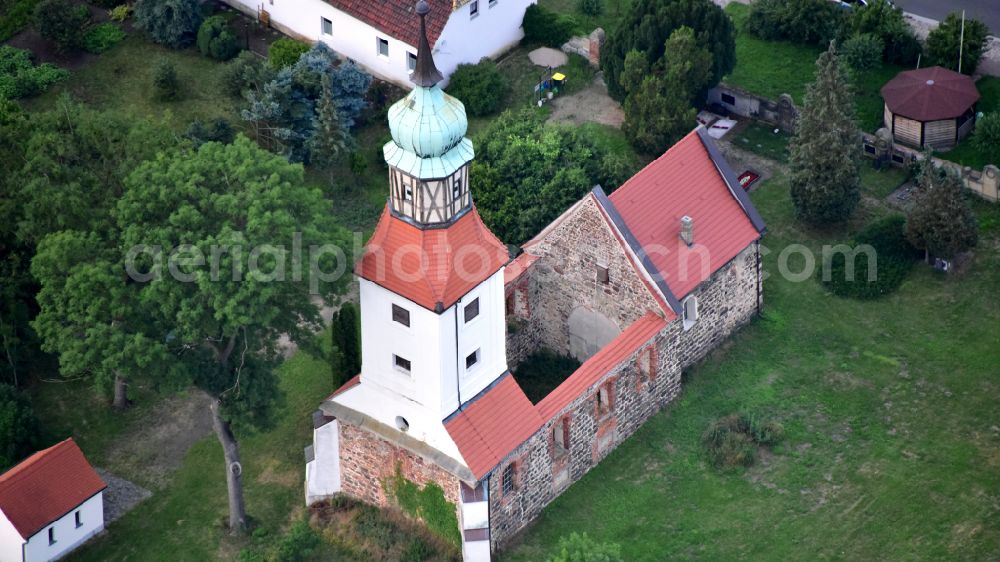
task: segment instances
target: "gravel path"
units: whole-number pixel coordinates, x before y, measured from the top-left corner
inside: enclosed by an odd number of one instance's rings
[[[95,470],[108,486],[103,495],[104,516],[105,526],[123,516],[141,502],[152,495],[152,492],[129,481],[118,477],[100,468],[95,468]]]

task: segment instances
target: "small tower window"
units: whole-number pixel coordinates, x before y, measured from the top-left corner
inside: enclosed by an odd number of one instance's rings
[[[412,201],[413,199],[413,192],[412,187],[407,185],[408,186],[404,186],[404,200],[407,201]]]
[[[473,18],[479,15],[479,4],[478,0],[473,0],[470,4],[470,17]]]
[[[75,521],[75,526],[76,528],[80,528],[83,524],[81,516],[80,511],[76,511],[74,515]]]
[[[462,195],[462,182],[461,178],[457,178],[453,185],[453,191],[452,196],[454,200],[460,199]]]
[[[392,304],[392,320],[407,327],[410,327],[410,312],[406,309],[395,304]]]
[[[479,316],[479,299],[477,298],[464,307],[464,321],[467,323]]]
[[[408,72],[412,73],[416,68],[417,57],[415,54],[408,52],[407,55],[407,66]]]
[[[480,358],[480,350],[478,349],[467,356],[465,361],[466,365],[466,370],[468,370],[475,366],[479,362]]]
[[[50,527],[48,530],[48,541],[49,545],[53,545],[57,542],[55,536],[55,531],[54,527]]]
[[[409,374],[411,371],[411,364],[410,360],[404,358],[397,355],[393,355],[394,365],[396,369]]]

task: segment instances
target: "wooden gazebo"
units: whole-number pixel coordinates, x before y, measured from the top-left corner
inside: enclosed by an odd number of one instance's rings
[[[894,141],[915,147],[928,147],[936,149],[953,147],[972,130],[975,120],[975,105],[980,96],[972,78],[939,66],[901,72],[882,87],[881,92],[884,102],[884,126],[891,131]]]

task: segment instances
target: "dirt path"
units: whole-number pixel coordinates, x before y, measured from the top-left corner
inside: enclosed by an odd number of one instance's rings
[[[591,84],[583,90],[572,95],[554,98],[551,104],[553,110],[548,120],[554,123],[579,124],[590,122],[594,122],[620,128],[624,120],[624,114],[620,105],[608,95],[602,72],[598,73]]]

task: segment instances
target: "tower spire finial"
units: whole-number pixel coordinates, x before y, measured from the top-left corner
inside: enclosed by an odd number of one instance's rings
[[[417,58],[415,68],[411,76],[411,81],[418,86],[423,87],[432,87],[443,79],[443,76],[435,65],[430,45],[427,36],[425,19],[430,10],[430,7],[426,0],[419,0],[416,5],[416,12],[420,17],[420,34]]]

